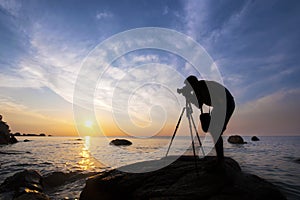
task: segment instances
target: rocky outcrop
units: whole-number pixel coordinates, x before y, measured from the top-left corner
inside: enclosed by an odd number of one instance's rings
[[[197,158],[197,169],[194,162],[194,157],[190,156],[182,156],[173,163],[164,168],[154,171],[146,173],[131,173],[121,172],[126,168],[130,167],[132,169],[136,168],[140,171],[144,167],[147,172],[151,167],[155,168],[162,162],[170,157],[154,161],[148,161],[127,166],[114,170],[108,171],[90,178],[86,181],[86,185],[80,196],[80,200],[91,200],[126,199],[204,199],[215,200],[220,199],[224,200],[239,199],[247,200],[258,199],[265,199],[282,200],[286,199],[278,189],[270,183],[254,175],[243,173],[238,163],[230,158],[225,158],[224,163],[217,163],[215,157],[208,157],[201,159]]]
[[[9,143],[13,144],[18,142],[18,141],[12,133],[10,136]]]
[[[42,177],[38,171],[34,170],[26,170],[17,173],[12,176],[7,178],[0,186],[0,199],[3,200],[49,200],[49,197],[47,195],[51,196],[54,188],[58,188],[58,187],[78,181],[90,176],[95,175],[95,172],[85,173],[71,172],[67,173],[61,172],[53,172],[46,175]]]
[[[115,139],[111,141],[110,144],[110,145],[123,146],[123,145],[127,146],[132,144],[132,142],[128,140],[124,139]]]
[[[237,135],[232,135],[234,136],[229,136],[228,140],[227,141],[232,144],[247,144],[247,142],[245,142],[241,136]]]
[[[260,140],[257,136],[253,136],[251,139],[251,141],[259,141]]]
[[[1,116],[0,119],[1,117],[0,124],[0,144],[12,144],[18,142],[16,138],[15,138],[13,134],[10,133],[10,131],[9,127],[6,122],[3,122],[2,120],[2,116],[0,115]]]
[[[4,199],[2,200],[9,199],[33,199],[48,200],[49,198],[45,195],[42,192],[42,178],[41,174],[37,171],[33,170],[24,170],[24,171],[17,173],[12,176],[7,178],[0,186],[0,199]]]

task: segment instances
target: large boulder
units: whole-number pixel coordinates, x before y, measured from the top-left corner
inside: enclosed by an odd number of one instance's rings
[[[241,136],[237,135],[232,135],[234,136],[230,136],[227,141],[232,144],[245,144],[248,142],[245,142]]]
[[[5,122],[1,121],[0,122],[0,144],[9,144],[10,142],[10,132],[9,127]]]
[[[0,186],[0,199],[36,199],[47,200],[49,199],[46,195],[42,194],[43,189],[42,184],[42,177],[40,173],[38,171],[34,170],[25,170],[17,173],[12,176],[7,178]]]
[[[278,189],[270,183],[254,175],[243,173],[238,163],[230,158],[225,158],[224,163],[217,163],[215,157],[207,157],[203,159],[196,158],[197,162],[197,169],[194,161],[194,157],[190,156],[182,156],[172,164],[158,170],[146,173],[127,173],[122,171],[129,168],[141,170],[143,168],[148,171],[151,167],[155,168],[160,164],[170,157],[154,161],[148,161],[119,168],[119,170],[113,170],[102,173],[88,179],[85,187],[80,195],[80,200],[90,200],[127,199],[204,199],[215,200],[220,199],[224,200],[235,199],[242,199],[246,200],[255,199],[265,199],[282,200],[286,199]]]
[[[124,139],[115,139],[111,141],[110,144],[110,145],[123,146],[127,146],[132,144],[132,142],[128,140]]]
[[[251,139],[251,141],[259,141],[260,140],[257,136],[253,136]]]
[[[9,127],[6,122],[2,121],[2,117],[0,114],[0,144],[13,144],[18,142],[16,138],[15,138],[13,134],[10,133],[10,131]]]

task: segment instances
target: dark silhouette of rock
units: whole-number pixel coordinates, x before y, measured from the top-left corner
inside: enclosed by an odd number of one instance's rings
[[[115,139],[111,141],[110,144],[111,145],[121,146],[122,144],[122,146],[125,145],[127,146],[132,144],[132,142],[128,140],[124,139]]]
[[[232,135],[234,136],[230,136],[227,141],[232,144],[247,144],[247,142],[245,142],[241,136],[237,135]]]
[[[127,199],[204,199],[215,200],[220,199],[224,200],[239,199],[247,200],[254,199],[265,199],[282,200],[286,199],[278,189],[270,183],[254,175],[243,173],[238,163],[232,159],[226,157],[223,164],[218,164],[216,157],[207,157],[200,160],[197,156],[198,167],[196,171],[194,157],[190,156],[182,156],[173,163],[159,170],[146,173],[127,173],[120,171],[128,168],[141,170],[142,169],[156,168],[161,162],[165,162],[170,157],[159,160],[142,162],[120,168],[120,170],[112,170],[102,173],[88,179],[85,187],[80,195],[80,200],[90,200]]]
[[[57,171],[59,172],[53,172],[48,174],[43,177],[42,183],[45,188],[51,188],[66,184],[68,182],[73,182],[77,180],[85,178],[96,174],[95,172],[85,173],[86,174],[75,172],[71,172],[67,173],[61,172]]]
[[[26,170],[17,173],[12,176],[7,178],[0,186],[0,200],[12,200],[10,199],[17,200],[49,200],[49,197],[42,192],[46,191],[47,192],[52,191],[53,187],[62,186],[66,184],[76,182],[77,180],[84,179],[87,177],[92,176],[96,174],[95,172],[84,173],[72,172],[68,173],[58,172],[53,172],[48,174],[43,177],[41,175],[38,171],[34,170]]]
[[[43,200],[45,199],[49,199],[46,195],[42,194],[43,189],[42,186],[41,182],[42,178],[41,174],[37,171],[33,170],[25,170],[17,173],[12,176],[7,178],[0,186],[0,194],[1,196],[6,198],[7,199],[39,199]]]
[[[16,136],[21,136],[21,133],[17,132],[13,135]]]
[[[2,121],[2,116],[0,115],[1,116],[0,119],[1,119],[0,122],[0,144],[12,144],[18,142],[17,140],[10,132],[9,125],[8,127],[7,123]]]
[[[10,134],[10,136],[9,143],[12,144],[19,142],[18,141],[13,134]]]
[[[9,144],[10,134],[9,127],[5,122],[1,121],[0,122],[0,144]]]
[[[39,193],[37,193],[31,192],[29,193],[25,193],[21,195],[16,198],[12,199],[15,200],[50,200],[50,198],[46,195],[42,193],[37,192]]]
[[[24,142],[30,142],[32,140],[25,139]]]
[[[53,172],[47,175],[43,178],[43,185],[47,185],[47,187],[55,187],[63,184],[70,178],[71,174],[69,174],[61,172]]]
[[[253,136],[251,139],[251,141],[259,141],[260,140],[257,136]]]
[[[43,133],[40,134],[28,133],[24,133],[21,135],[19,136],[30,136],[39,137],[43,137],[47,135]],[[50,136],[51,136],[51,135],[50,134]]]

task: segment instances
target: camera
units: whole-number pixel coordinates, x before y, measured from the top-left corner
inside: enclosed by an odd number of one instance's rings
[[[189,98],[193,95],[192,92],[194,90],[192,90],[186,86],[182,87],[184,88],[178,88],[177,91],[178,94],[182,94],[184,97]]]

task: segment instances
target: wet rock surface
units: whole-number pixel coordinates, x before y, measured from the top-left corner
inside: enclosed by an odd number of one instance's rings
[[[182,156],[176,161],[164,168],[154,171],[146,173],[128,173],[117,170],[112,170],[95,176],[88,179],[84,188],[80,196],[80,200],[115,199],[206,199],[213,200],[222,199],[226,200],[237,199],[249,200],[256,199],[273,199],[275,200],[286,199],[278,189],[272,184],[252,174],[243,173],[238,163],[234,160],[226,157],[223,163],[218,163],[215,157],[208,157],[201,159],[197,158],[197,169],[195,166],[194,157],[190,156]],[[125,170],[129,167],[132,169],[136,168],[142,171],[144,166],[146,171],[153,167],[154,170],[159,163],[171,157],[153,161],[147,161],[147,164],[139,163],[123,167]]]
[[[38,171],[34,170],[25,170],[17,173],[12,176],[7,178],[0,186],[0,200],[21,199],[48,199],[47,195],[42,194],[43,189],[42,184],[42,177],[40,173]]]
[[[64,186],[69,184],[82,182],[81,186],[75,185],[77,187],[83,187],[85,178],[96,174],[94,173],[86,173],[86,174],[74,172],[67,173],[61,172],[53,172],[44,176],[44,178],[37,170],[25,170],[17,173],[12,176],[7,178],[0,186],[0,199],[3,200],[47,200],[51,199],[52,194],[58,191],[63,192]],[[67,200],[72,198],[66,197]]]

